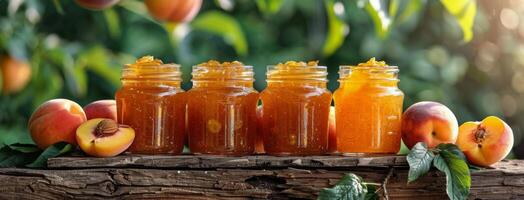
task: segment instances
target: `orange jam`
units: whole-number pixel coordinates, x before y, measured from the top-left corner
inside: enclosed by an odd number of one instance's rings
[[[389,66],[384,62],[378,62],[373,58],[368,61],[357,66],[341,66],[339,71],[340,77],[340,87],[334,94],[334,98],[336,113],[336,120],[337,148],[339,152],[352,153],[395,153],[399,151],[400,147],[401,135],[400,130],[403,98],[404,96],[401,90],[397,87],[398,83],[398,68],[395,66]]]
[[[239,62],[228,62],[220,63],[216,61],[210,61],[193,67],[192,76],[193,88],[187,92],[188,100],[187,104],[189,147],[193,153],[200,154],[241,155],[245,155],[253,153],[256,134],[256,127],[258,94],[253,87],[253,70],[252,66],[246,66]]]
[[[169,154],[173,153],[178,154],[182,152],[184,143],[185,131],[185,99],[183,91],[180,87],[181,77],[180,66],[175,64],[164,64],[160,61],[150,56],[146,56],[139,59],[133,64],[129,64],[124,67],[121,80],[122,82],[122,88],[116,93],[117,111],[117,117],[119,123],[131,126],[135,130],[136,135],[133,143],[128,150],[130,153],[151,154]]]
[[[327,68],[324,66],[317,66],[317,62],[311,62],[307,63],[290,61],[283,64],[268,67],[267,78],[268,87],[261,94],[262,106],[262,120],[264,149],[268,154],[277,155],[319,155],[327,152],[328,146],[328,119],[331,100],[331,92],[326,88],[327,78]]]

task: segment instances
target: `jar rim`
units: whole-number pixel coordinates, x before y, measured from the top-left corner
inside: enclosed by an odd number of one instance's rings
[[[398,76],[399,71],[398,66],[374,66],[376,65],[368,66],[362,66],[346,65],[342,65],[340,66],[339,67],[339,73],[338,71],[339,77],[339,82],[343,81],[347,81],[346,79],[350,76],[353,71],[359,71],[364,73],[368,73],[371,75],[367,78],[370,80],[377,81],[399,81]],[[390,77],[377,77],[372,74],[391,74],[394,76]],[[354,81],[356,80],[351,80]]]
[[[191,73],[192,77],[192,81],[247,81],[251,82],[254,81],[254,75],[253,66],[249,65],[240,64],[228,65],[224,65],[223,66],[221,62],[220,65],[208,66],[201,64],[196,65],[192,66],[192,71]]]
[[[328,75],[327,66],[309,65],[300,66],[296,66],[291,68],[279,68],[280,65],[268,65],[266,75],[268,82],[275,81],[293,80],[312,81],[328,82],[327,75]],[[282,71],[289,72],[284,74],[279,74],[278,71]]]
[[[399,70],[398,66],[391,65],[383,66],[374,66],[376,65],[370,66],[365,66],[347,65],[340,65],[339,68],[339,70],[361,70],[359,69],[366,70],[372,70],[372,69],[389,71],[390,70],[395,71],[399,71]]]
[[[180,71],[181,65],[173,63],[160,64],[154,65],[156,64],[138,64],[135,63],[131,64],[126,64],[122,70],[122,75],[121,80],[142,80],[165,81],[181,81],[182,72]]]

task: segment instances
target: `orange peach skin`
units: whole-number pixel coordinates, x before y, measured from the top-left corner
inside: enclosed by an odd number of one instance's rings
[[[84,109],[87,119],[88,120],[98,118],[102,118],[111,119],[117,121],[116,106],[116,101],[114,100],[100,100],[91,103],[85,106]]]
[[[25,87],[31,78],[31,69],[30,65],[26,62],[21,60],[18,60],[12,57],[8,56],[4,56],[0,61],[0,68],[3,82],[2,83],[2,93],[7,94],[15,93],[25,88]]]
[[[102,118],[98,118],[89,120],[78,127],[76,134],[76,139],[80,148],[87,154],[92,156],[99,157],[112,157],[117,155],[125,151],[132,143],[135,137],[135,133],[133,129],[129,127],[120,127],[117,132],[112,135],[108,136],[98,137],[95,134],[95,130],[100,121],[105,120]]]
[[[463,151],[469,162],[475,165],[486,167],[491,165],[501,160],[507,156],[511,150],[514,142],[513,131],[505,122],[498,118],[491,115],[480,122],[467,122],[459,127],[459,134],[457,144],[462,151]]]
[[[408,148],[411,149],[417,142],[425,142],[429,148],[433,148],[442,143],[455,143],[458,133],[458,123],[456,117],[448,107],[436,102],[419,102],[411,106],[403,113],[401,130],[402,134],[402,139]]]
[[[145,0],[144,2],[150,14],[157,19],[166,21],[175,22],[184,22],[192,20],[196,15],[200,9],[203,0]]]
[[[38,107],[29,120],[28,127],[32,138],[39,148],[44,149],[53,144],[59,142],[63,141],[76,145],[75,132],[78,126],[87,120],[81,106],[74,102],[66,99],[55,99],[46,102]]]

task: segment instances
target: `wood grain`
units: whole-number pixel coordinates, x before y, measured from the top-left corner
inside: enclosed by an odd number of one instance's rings
[[[362,177],[366,182],[381,183],[392,169],[392,175],[386,187],[391,199],[447,199],[445,192],[445,175],[435,170],[415,182],[407,185],[407,170],[403,156],[388,156],[362,157],[323,156],[319,157],[295,158],[261,156],[243,157],[175,156],[123,156],[109,159],[81,158],[64,157],[48,160],[53,169],[44,170],[13,168],[0,169],[0,199],[144,199],[282,199],[295,198],[314,199],[322,188],[334,185],[344,173],[352,172]],[[499,162],[494,168],[472,172],[472,185],[470,199],[524,199],[524,161],[517,160]],[[112,165],[104,168],[103,163]],[[76,164],[74,159],[82,160]],[[86,160],[97,160],[91,162]]]
[[[61,157],[48,159],[48,168],[86,168],[129,167],[162,168],[180,168],[199,169],[222,168],[271,168],[294,167],[331,168],[366,166],[373,167],[407,166],[405,156],[377,155],[373,156],[366,155],[332,156],[287,157],[267,156],[266,155],[254,156],[232,157],[223,156],[201,155],[197,156],[193,155],[165,156],[131,155],[125,155],[110,158],[76,157]]]

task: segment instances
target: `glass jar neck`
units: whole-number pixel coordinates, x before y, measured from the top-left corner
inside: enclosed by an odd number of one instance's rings
[[[396,84],[399,82],[398,75],[399,72],[398,67],[394,66],[373,67],[351,66],[340,66],[339,71],[339,82],[344,82],[348,81],[353,82],[368,82],[379,83]]]
[[[181,76],[180,65],[174,64],[164,64],[156,62],[145,62],[139,63],[129,64],[125,65],[122,71],[122,76],[121,81],[123,86],[131,86],[154,87],[161,87],[165,86],[180,87],[181,81]]]
[[[201,65],[193,66],[192,73],[192,77],[193,87],[253,87],[254,77],[253,66],[246,66],[239,63],[233,62],[235,63],[213,63],[213,65],[207,65],[203,64]]]
[[[123,79],[122,77],[121,81],[122,83],[122,87],[132,87],[151,88],[156,87],[160,88],[165,87],[170,87],[181,88],[181,81],[160,80],[134,79]]]
[[[323,66],[297,65],[290,65],[281,64],[274,66],[268,66],[267,69],[267,73],[266,73],[268,85],[276,85],[274,86],[283,85],[309,85],[322,87],[326,87],[326,83],[328,82],[327,76],[328,74],[327,67]]]
[[[327,89],[327,82],[323,81],[317,81],[305,80],[307,81],[301,80],[296,80],[280,81],[276,81],[268,80],[267,83],[268,83],[267,87],[282,87],[286,88],[293,87],[315,87]]]
[[[227,81],[207,80],[192,80],[193,86],[193,88],[212,88],[231,87],[248,87],[252,88],[253,86],[253,81],[237,81],[231,80]]]

